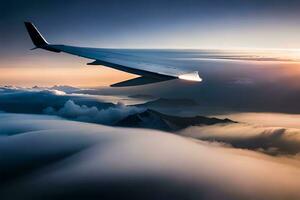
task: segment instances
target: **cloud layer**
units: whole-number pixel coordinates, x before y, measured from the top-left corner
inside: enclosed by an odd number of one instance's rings
[[[0,90],[0,111],[19,113],[41,114],[56,115],[65,118],[78,121],[97,123],[110,125],[132,114],[144,111],[144,109],[132,106],[127,106],[120,103],[115,104],[104,101],[94,96],[78,94],[68,94],[60,90],[43,88],[34,88],[30,89],[26,88],[6,87],[2,87]],[[65,86],[63,87],[53,87],[55,88],[71,90]]]
[[[268,127],[256,126],[239,123],[237,124],[220,125],[206,126],[190,127],[179,133],[182,135],[187,136],[203,140],[223,142],[231,145],[238,148],[244,148],[248,149],[261,151],[272,155],[285,154],[289,154],[299,156],[300,160],[300,129],[287,128],[275,127]]]
[[[44,111],[45,114],[53,115],[57,115],[66,118],[78,121],[88,122],[95,123],[110,125],[112,125],[129,115],[137,113],[144,111],[144,110],[145,109],[131,106],[126,106],[120,103],[115,106],[107,108],[107,109],[98,110],[98,108],[94,106],[92,107],[88,107],[85,105],[80,106],[80,105],[75,104],[72,100],[68,100],[64,105],[64,106],[57,110],[56,110],[52,107],[47,107]]]
[[[283,199],[295,200],[300,198],[300,166],[299,162],[289,158],[283,158],[273,157],[245,150],[235,149],[214,143],[203,142],[163,132],[139,129],[133,129],[115,128],[78,122],[66,121],[54,116],[44,116],[1,113],[0,118],[0,169],[1,177],[5,177],[0,184],[0,199],[100,199],[192,199]]]

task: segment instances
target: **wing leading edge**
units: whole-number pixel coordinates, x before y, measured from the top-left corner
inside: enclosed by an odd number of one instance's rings
[[[87,64],[90,65],[101,65],[105,66],[129,73],[135,74],[141,76],[141,77],[136,78],[118,83],[111,85],[113,87],[120,87],[142,85],[165,81],[173,79],[182,79],[190,81],[195,81],[199,82],[202,81],[197,71],[192,72],[182,69],[178,69],[174,67],[150,63],[143,60],[140,57],[129,55],[113,52],[109,49],[93,48],[78,47],[65,45],[57,45],[49,44],[46,40],[34,25],[30,22],[25,22],[25,25],[31,39],[36,48],[33,49],[39,48],[58,53],[63,52],[94,60],[95,61]]]

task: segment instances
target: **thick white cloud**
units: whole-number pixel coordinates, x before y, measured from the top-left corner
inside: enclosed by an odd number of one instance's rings
[[[8,114],[0,114],[0,168],[0,172],[5,178],[0,184],[0,193],[1,199],[198,199],[270,199],[274,200],[281,199],[300,200],[300,165],[298,161],[290,158],[281,158],[268,156],[260,153],[227,147],[218,144],[199,141],[163,132],[149,130],[135,129],[115,128],[92,124],[62,120],[56,117]]]

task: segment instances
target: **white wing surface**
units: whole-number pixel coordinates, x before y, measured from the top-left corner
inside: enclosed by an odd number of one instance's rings
[[[143,58],[136,56],[119,53],[113,51],[109,49],[97,48],[75,47],[77,46],[59,45],[49,44],[44,38],[34,25],[30,22],[25,22],[25,25],[35,47],[34,49],[39,48],[59,53],[59,52],[63,52],[94,60],[95,61],[87,64],[92,65],[102,65],[123,71],[142,76],[133,79],[111,85],[114,87],[119,87],[141,85],[164,81],[175,79],[183,79],[189,81],[197,81],[199,82],[203,80],[199,76],[198,71],[189,71],[182,68],[178,68],[159,64],[155,64],[148,61],[143,60]]]

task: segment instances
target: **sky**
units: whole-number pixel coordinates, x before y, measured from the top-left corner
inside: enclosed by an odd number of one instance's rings
[[[23,21],[33,21],[48,41],[52,43],[59,43],[82,46],[118,48],[140,48],[203,49],[207,48],[214,49],[230,49],[234,48],[251,49],[269,48],[276,49],[298,49],[300,45],[300,16],[299,11],[300,5],[299,1],[258,0],[246,1],[231,0],[225,1],[218,0],[202,1],[191,0],[181,1],[156,0],[150,1],[119,1],[115,0],[109,1],[97,1],[93,0],[87,1],[38,1],[34,0],[24,1],[3,1],[0,6],[0,85],[16,85],[27,86],[40,85],[47,86],[57,84],[71,84],[77,86],[105,86],[120,80],[131,78],[132,75],[105,68],[101,69],[84,67],[88,60],[72,56],[47,52],[41,50],[29,51],[33,46],[24,28]]]

